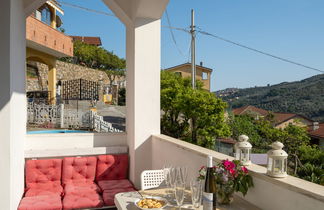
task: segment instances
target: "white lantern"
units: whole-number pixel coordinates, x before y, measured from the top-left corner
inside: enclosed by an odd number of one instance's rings
[[[240,160],[241,164],[245,166],[249,165],[251,164],[250,155],[252,146],[248,141],[249,137],[245,135],[240,135],[238,139],[238,141],[235,145],[235,156],[236,160]]]
[[[287,160],[288,154],[283,150],[281,149],[285,146],[280,142],[277,141],[271,144],[272,149],[268,151],[267,155],[268,155],[267,171],[267,175],[278,178],[286,177],[287,175]]]

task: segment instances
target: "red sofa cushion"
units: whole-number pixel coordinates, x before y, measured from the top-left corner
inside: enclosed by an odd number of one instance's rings
[[[61,198],[59,195],[45,195],[45,196],[25,197],[22,199],[19,205],[18,210],[60,210],[62,209],[62,205]]]
[[[43,195],[53,195],[51,194],[59,195],[63,195],[63,189],[60,183],[52,182],[48,182],[50,183],[39,183],[31,188],[27,188],[26,190],[25,197],[29,197]]]
[[[100,193],[101,191],[101,190],[94,182],[90,181],[85,181],[79,182],[75,181],[73,182],[72,182],[65,184],[64,189],[65,194],[71,193],[86,192],[96,192]]]
[[[122,179],[124,180],[103,180],[98,182],[98,184],[102,191],[107,190],[119,189],[134,188],[133,184],[128,180],[126,179]]]
[[[97,157],[67,157],[63,159],[63,164],[62,181],[63,185],[70,182],[79,181],[86,181],[86,182],[90,181],[94,181],[96,172]]]
[[[42,160],[30,160],[26,161],[26,185],[27,189],[35,187],[38,188],[38,184],[40,183],[44,183],[49,184],[47,183],[56,184],[61,184],[62,161],[61,159],[60,159],[46,159]]]
[[[114,180],[127,179],[128,169],[128,155],[126,154],[123,154],[119,155],[102,155],[98,156],[97,170],[96,175],[96,181],[107,180]]]
[[[128,192],[135,191],[135,189],[133,188],[123,188],[125,189],[121,189],[105,190],[103,193],[103,198],[105,206],[115,206],[114,202],[114,198],[116,194],[123,192]]]
[[[77,193],[70,193],[65,195],[63,199],[63,209],[66,210],[72,209],[91,208],[99,208],[103,206],[103,201],[99,194],[95,193],[84,192],[81,192]]]

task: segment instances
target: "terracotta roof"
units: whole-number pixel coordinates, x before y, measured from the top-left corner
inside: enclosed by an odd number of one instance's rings
[[[320,123],[319,126],[319,128],[315,130],[312,130],[312,126],[310,126],[309,134],[312,136],[322,138],[324,138],[324,123]]]
[[[168,71],[174,69],[184,66],[188,66],[189,64],[191,67],[191,63],[187,62],[189,63],[185,63],[178,65],[165,69],[164,70]],[[209,71],[207,72],[211,72],[214,70],[212,69],[204,66],[198,65],[196,65],[196,68],[200,68]]]
[[[312,120],[308,118],[298,114],[288,113],[279,112],[275,112],[273,113],[274,117],[274,120],[276,124],[277,125],[282,123],[286,121],[296,117],[303,118],[306,120],[313,122]]]
[[[72,37],[73,41],[77,40],[83,42],[87,44],[98,46],[101,46],[102,44],[100,37],[96,37],[80,36],[69,36]]]
[[[231,138],[220,138],[218,139],[217,140],[224,143],[232,144],[235,144],[237,141]]]
[[[277,112],[273,113],[275,122],[277,123],[275,124],[279,124],[288,120],[297,116],[299,115],[295,114],[289,113],[284,113]]]
[[[247,105],[249,106],[245,106],[238,108],[232,110],[232,111],[235,115],[239,115],[243,114],[247,111],[250,111],[258,113],[263,116],[267,116],[269,112],[266,110],[259,108],[256,107],[251,105]]]

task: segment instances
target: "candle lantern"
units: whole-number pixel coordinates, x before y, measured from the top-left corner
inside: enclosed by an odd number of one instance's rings
[[[240,161],[242,165],[247,166],[251,164],[251,162],[250,158],[252,146],[248,141],[249,137],[245,135],[240,135],[238,139],[238,141],[235,145],[235,159]]]
[[[286,177],[287,175],[287,160],[288,154],[283,150],[281,149],[285,146],[280,142],[277,141],[271,144],[272,149],[268,151],[267,156],[268,154],[267,167],[267,175],[278,178]]]

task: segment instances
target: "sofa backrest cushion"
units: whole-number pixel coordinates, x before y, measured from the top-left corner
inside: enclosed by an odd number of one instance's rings
[[[62,183],[64,184],[72,182],[85,181],[94,181],[96,172],[97,157],[67,157],[63,159],[62,176]]]
[[[39,183],[50,183],[48,182],[57,183],[61,183],[62,160],[63,159],[43,159],[41,160],[28,160],[27,159],[25,168],[26,172],[26,187],[28,188],[36,186]]]
[[[98,158],[96,178],[97,181],[106,180],[112,180],[127,179],[129,163],[127,154],[120,154],[116,155],[99,155]]]

